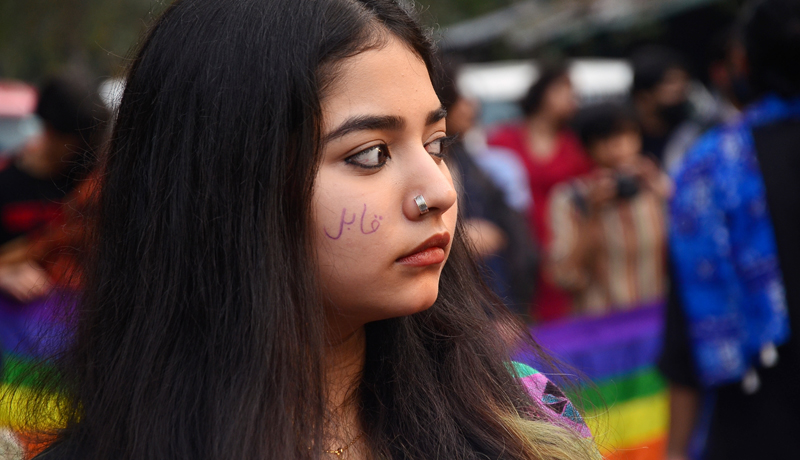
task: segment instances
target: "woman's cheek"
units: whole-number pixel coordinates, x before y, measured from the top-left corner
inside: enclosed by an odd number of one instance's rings
[[[355,199],[345,201],[334,206],[326,205],[324,211],[318,213],[317,235],[318,267],[323,290],[331,303],[345,309],[366,303],[374,294],[369,294],[375,286],[381,285],[395,257],[391,242],[393,234],[390,223],[394,219],[390,219],[386,212],[370,202]]]
[[[384,219],[383,212],[363,201],[354,200],[347,203],[336,205],[329,207],[322,225],[322,236],[328,241],[352,240],[360,237],[373,235],[379,232]]]
[[[387,206],[379,200],[367,200],[362,196],[333,199],[327,203],[318,202],[317,213],[317,251],[321,274],[330,283],[347,286],[355,279],[377,276],[387,264],[393,252],[391,248],[392,244],[391,219],[386,211]]]

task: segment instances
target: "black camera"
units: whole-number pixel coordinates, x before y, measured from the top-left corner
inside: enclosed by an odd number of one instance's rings
[[[616,183],[617,197],[621,199],[630,199],[639,193],[640,189],[640,185],[638,179],[634,176],[623,174],[617,174],[615,179]]]

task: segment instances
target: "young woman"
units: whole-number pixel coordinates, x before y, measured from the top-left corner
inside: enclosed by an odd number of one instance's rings
[[[539,78],[531,87],[521,104],[525,118],[524,122],[501,127],[490,136],[488,143],[508,148],[518,154],[526,168],[533,201],[529,213],[533,235],[538,245],[546,251],[549,247],[551,236],[548,207],[549,195],[554,186],[588,172],[592,169],[592,161],[584,152],[577,137],[568,130],[566,125],[574,116],[577,109],[576,99],[567,66],[549,66],[544,68]],[[557,319],[570,314],[573,308],[569,293],[559,288],[546,274],[546,270],[539,270],[540,274],[536,284],[537,290],[531,306],[531,316],[544,321]]]
[[[60,367],[59,392],[66,425],[40,459],[309,459],[342,457],[352,459],[538,459],[597,458],[591,439],[539,401],[543,389],[529,391],[499,337],[493,335],[485,313],[496,302],[480,283],[457,218],[456,192],[445,161],[445,115],[431,82],[431,43],[407,12],[394,0],[187,0],[175,2],[157,22],[132,65],[101,178],[93,256],[88,262],[74,340]]]

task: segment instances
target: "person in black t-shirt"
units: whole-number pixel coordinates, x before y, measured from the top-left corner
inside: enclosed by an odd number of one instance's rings
[[[105,135],[108,112],[89,79],[75,70],[53,78],[42,86],[35,112],[44,123],[44,132],[27,143],[13,156],[0,163],[0,290],[20,300],[24,301],[43,293],[45,283],[43,271],[34,265],[19,261],[15,254],[24,252],[30,236],[60,218],[63,199],[91,169],[92,157]]]

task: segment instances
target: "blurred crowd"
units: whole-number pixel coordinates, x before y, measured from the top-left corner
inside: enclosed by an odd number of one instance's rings
[[[800,448],[795,439],[800,362],[790,331],[797,322],[797,233],[800,227],[800,162],[800,6],[794,1],[765,1],[744,11],[741,25],[721,32],[709,47],[704,89],[679,52],[656,45],[643,46],[627,57],[634,76],[627,97],[579,106],[567,64],[539,62],[539,76],[519,104],[524,118],[484,128],[481,135],[473,130],[480,101],[466,99],[450,88],[448,126],[460,132],[462,141],[452,153],[462,179],[464,210],[475,246],[488,267],[486,278],[516,311],[536,323],[600,317],[664,302],[664,345],[657,365],[670,385],[669,434],[666,450],[669,458],[747,458],[791,458]],[[520,228],[528,227],[527,238],[520,238]]]
[[[523,118],[481,127],[481,101],[465,96],[459,88],[460,61],[443,55],[444,71],[439,94],[447,110],[448,134],[458,135],[448,160],[462,191],[459,208],[488,283],[512,310],[534,325],[600,316],[664,303],[664,348],[658,365],[671,386],[671,422],[667,453],[672,460],[692,457],[693,439],[700,430],[705,458],[790,458],[800,451],[794,409],[799,409],[800,365],[796,341],[789,333],[797,324],[799,291],[800,172],[800,6],[789,0],[769,0],[750,12],[742,26],[722,31],[709,47],[706,75],[693,75],[681,53],[659,45],[640,46],[627,58],[634,77],[627,96],[580,105],[570,75],[570,62],[539,61],[537,78],[519,103]],[[96,80],[73,68],[41,84],[33,112],[42,125],[36,134],[0,153],[0,299],[7,310],[44,300],[54,292],[79,288],[80,281],[72,269],[86,229],[81,219],[91,202],[98,152],[108,135],[111,110],[98,95]],[[9,324],[0,325],[4,349],[12,349],[17,338]],[[699,76],[709,84],[697,93]],[[14,89],[0,84],[0,96]]]
[[[691,98],[692,77],[681,55],[667,47],[651,45],[636,50],[629,58],[634,80],[624,101],[617,98],[579,106],[567,62],[545,62],[540,65],[539,75],[519,104],[524,118],[485,127],[476,127],[481,102],[458,94],[456,66],[449,62],[443,93],[448,112],[448,129],[461,136],[451,155],[462,180],[462,205],[475,246],[489,268],[486,279],[515,311],[538,323],[581,315],[600,315],[665,300],[668,287],[666,205],[675,188],[667,173],[706,130],[737,115],[742,103],[730,92],[730,82],[738,77],[729,59],[735,42],[732,34],[716,71],[711,108],[706,99],[700,112]]]

